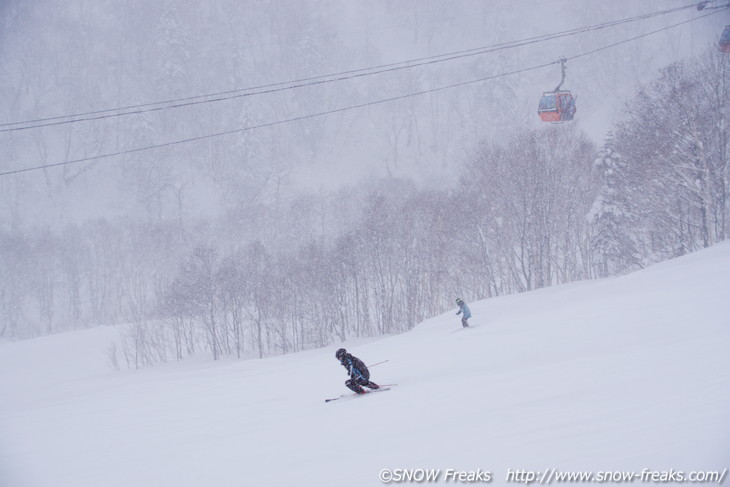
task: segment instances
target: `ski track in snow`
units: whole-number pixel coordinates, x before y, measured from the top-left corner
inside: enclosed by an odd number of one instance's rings
[[[720,470],[730,466],[730,321],[729,314],[730,245],[726,243],[619,278],[582,282],[472,303],[474,328],[453,334],[462,325],[452,311],[426,321],[404,335],[343,344],[367,363],[390,360],[372,369],[373,381],[400,384],[387,393],[359,400],[324,403],[324,399],[346,393],[344,372],[333,355],[338,346],[261,360],[174,363],[147,370],[112,372],[106,365],[105,350],[118,331],[105,327],[0,345],[0,485],[17,487],[212,486],[366,486],[381,485],[377,475],[382,468],[430,468],[492,471],[495,485],[504,485],[507,469],[602,471],[651,469]]]

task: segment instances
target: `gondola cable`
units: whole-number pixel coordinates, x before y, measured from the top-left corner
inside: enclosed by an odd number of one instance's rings
[[[190,97],[102,110],[25,121],[0,124],[0,132],[12,132],[44,127],[105,119],[110,118],[185,107],[201,104],[214,103],[239,98],[272,93],[379,74],[479,55],[556,39],[633,22],[692,8],[695,4],[654,12],[580,28],[514,41],[399,62],[300,79]]]
[[[397,96],[334,109],[287,119],[205,135],[159,144],[98,155],[60,162],[1,172],[0,177],[51,168],[103,159],[167,147],[239,133],[257,129],[279,125],[332,114],[344,112],[427,94],[446,90],[482,82],[506,76],[522,73],[547,67],[561,62],[560,60],[487,77]],[[591,54],[682,25],[686,24],[717,13],[723,10],[718,10],[698,17],[671,25],[606,46],[569,57],[564,59],[576,59]]]

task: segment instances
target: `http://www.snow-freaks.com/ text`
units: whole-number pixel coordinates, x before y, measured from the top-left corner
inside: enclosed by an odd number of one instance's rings
[[[668,484],[722,484],[727,477],[728,469],[721,471],[706,471],[656,470],[645,468],[640,471],[563,471],[552,468],[539,471],[509,468],[502,480],[507,483],[548,485],[566,483],[645,483]],[[465,471],[453,469],[387,468],[379,471],[379,479],[383,484],[416,483],[451,483],[456,484],[491,483],[496,479],[493,471],[480,469]]]

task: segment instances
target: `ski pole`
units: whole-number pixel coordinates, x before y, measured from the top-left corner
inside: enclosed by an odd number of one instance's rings
[[[390,360],[384,360],[384,361],[376,363],[377,364],[369,365],[368,368],[369,368],[382,364],[389,361]]]

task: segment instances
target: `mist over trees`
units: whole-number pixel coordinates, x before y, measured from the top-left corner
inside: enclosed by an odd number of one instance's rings
[[[606,176],[615,180],[615,201],[627,211],[621,216],[626,220],[637,220],[636,245],[663,258],[673,257],[705,247],[725,238],[728,213],[728,132],[727,123],[730,88],[727,56],[711,50],[706,55],[688,62],[674,64],[664,69],[658,79],[639,93],[627,107],[626,117],[607,144],[607,158],[613,159],[612,174]]]
[[[118,358],[134,368],[205,352],[215,357],[253,355],[261,357],[321,346],[352,337],[401,333],[428,317],[451,308],[455,297],[474,300],[589,278],[608,276],[705,247],[726,238],[728,215],[727,117],[730,81],[727,58],[710,51],[701,57],[667,67],[655,82],[643,88],[626,107],[626,116],[599,149],[571,123],[518,131],[502,144],[483,144],[461,163],[459,184],[452,188],[423,188],[406,179],[388,178],[335,192],[303,195],[287,205],[239,209],[218,218],[182,221],[95,220],[54,233],[46,230],[0,234],[3,275],[0,285],[3,337],[29,336],[100,324],[128,323]]]
[[[260,357],[309,349],[352,338],[405,332],[424,319],[454,307],[456,296],[470,301],[579,280],[611,276],[711,245],[728,237],[730,174],[727,151],[730,77],[728,56],[711,51],[665,67],[656,79],[633,94],[606,140],[598,145],[574,123],[533,127],[518,122],[522,110],[506,101],[517,89],[502,79],[491,92],[505,96],[475,108],[457,93],[433,95],[431,103],[397,102],[397,111],[359,113],[371,128],[362,139],[381,143],[370,155],[382,170],[374,177],[336,189],[293,191],[289,180],[338,144],[356,143],[344,127],[355,119],[316,120],[295,138],[270,130],[243,132],[232,141],[214,139],[185,150],[122,156],[119,164],[70,166],[33,175],[44,183],[32,186],[26,177],[0,179],[0,338],[23,338],[91,326],[120,324],[121,346],[107,350],[114,366],[142,367],[203,353],[214,357]],[[113,143],[116,120],[79,133],[68,127],[46,139],[28,134],[12,135],[0,152],[7,161],[29,147],[36,154],[65,150],[71,158],[109,150],[158,143],[160,131],[181,137],[194,132],[193,120],[164,113],[159,120],[146,113],[124,128],[124,138]],[[305,36],[312,25],[327,26],[325,16],[313,18],[282,17],[293,42],[271,41],[226,60],[234,78],[286,79],[289,71],[266,73],[256,54],[278,55],[283,65],[309,66],[314,72],[327,72],[340,60],[330,41],[339,35],[333,27]],[[148,32],[162,32],[165,47],[176,46],[165,67],[140,66],[177,86],[198,85],[202,93],[219,79],[189,72],[185,60],[201,41],[176,27],[176,2],[168,2]],[[200,112],[200,120],[213,131],[224,129],[219,120],[235,120],[241,127],[261,123],[285,107],[304,114],[331,105],[314,91],[285,98],[283,105],[252,99],[242,109],[226,109],[216,117]],[[122,203],[107,214],[69,222],[60,217],[72,212],[78,188],[117,195]],[[440,163],[452,176],[439,185],[403,175],[403,164],[430,174]],[[386,83],[383,93],[419,90],[428,83],[423,74]],[[495,112],[511,121],[490,136],[480,136],[475,119],[486,120]],[[33,198],[59,203],[48,216],[26,204]],[[343,98],[370,96],[369,87],[349,85],[341,90]],[[13,75],[38,84],[36,66],[22,65]],[[434,26],[416,17],[417,35],[430,39]],[[259,11],[249,18],[249,30],[270,19]],[[319,44],[284,49],[302,36]],[[466,70],[478,74],[482,65],[475,60]],[[505,54],[498,67],[516,64]],[[241,66],[262,66],[262,70],[241,72]],[[25,106],[20,92],[10,105]],[[96,52],[88,51],[89,66],[94,66]],[[407,15],[393,4],[393,14]]]

